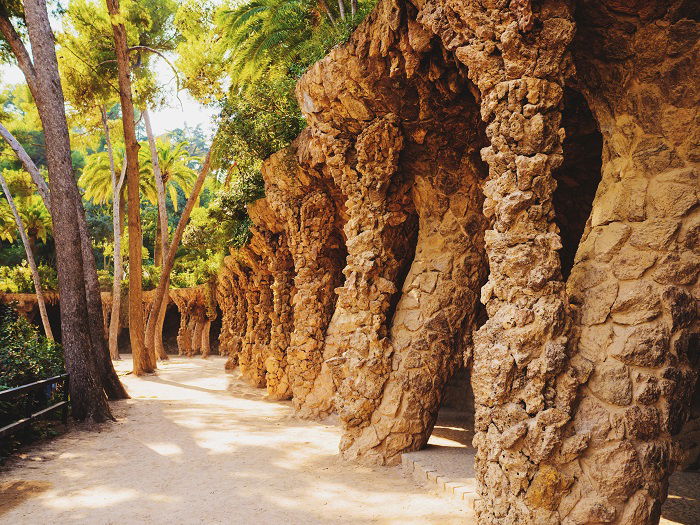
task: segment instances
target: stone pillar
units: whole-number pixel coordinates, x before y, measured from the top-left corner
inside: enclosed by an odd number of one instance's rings
[[[334,356],[327,361],[337,392],[335,408],[343,424],[344,432],[340,447],[343,454],[353,457],[352,443],[367,424],[380,401],[383,388],[390,373],[392,348],[389,338],[387,314],[397,291],[396,280],[403,262],[401,246],[410,242],[410,232],[405,230],[407,216],[401,203],[405,196],[405,190],[400,181],[394,180],[404,141],[396,116],[391,114],[376,119],[361,132],[354,146],[357,160],[353,168],[346,159],[350,155],[352,144],[341,141],[330,142],[327,158],[331,164],[333,177],[347,198],[346,207],[350,218],[345,226],[348,253],[343,286],[337,289],[338,299],[333,317],[327,332],[325,354]]]
[[[291,322],[292,329],[286,354],[288,380],[292,394],[293,405],[300,417],[317,417],[321,415],[315,403],[307,403],[307,399],[321,370],[325,333],[333,312],[336,299],[335,288],[339,283],[344,262],[342,238],[338,224],[340,213],[333,198],[327,181],[319,170],[323,168],[323,160],[314,157],[318,151],[309,146],[310,129],[307,129],[287,148],[271,156],[261,167],[265,183],[266,199],[282,227],[293,264],[293,276],[291,304]]]
[[[288,375],[292,390],[294,407],[301,417],[319,417],[318,407],[306,404],[306,398],[321,370],[325,333],[331,318],[336,300],[335,291],[339,263],[331,253],[336,241],[334,227],[334,206],[327,194],[317,191],[305,197],[301,202],[294,222],[289,229],[290,249],[294,261],[295,273],[294,284],[296,292],[292,301],[293,311],[293,330],[287,355]]]
[[[260,291],[259,287],[260,277],[256,272],[254,267],[246,272],[248,276],[245,292],[246,302],[245,332],[242,340],[242,344],[239,356],[239,366],[243,378],[252,385],[256,387],[264,387],[264,376],[261,377],[261,371],[257,368],[254,349],[257,332],[259,308],[258,307],[260,300]],[[246,262],[251,262],[248,257]]]
[[[211,324],[212,322],[210,318],[206,318],[204,322],[202,327],[200,348],[201,350],[202,357],[205,358],[209,356],[211,352],[210,335]]]
[[[392,349],[388,376],[378,405],[364,425],[350,428],[343,440],[345,458],[356,458],[365,463],[394,464],[399,462],[402,452],[418,450],[427,444],[436,419],[446,384],[456,368],[471,358],[471,333],[477,326],[479,292],[488,272],[483,251],[484,218],[481,212],[483,201],[481,186],[484,168],[470,160],[482,141],[475,102],[468,100],[459,112],[450,107],[451,119],[435,110],[440,127],[425,126],[429,129],[421,144],[408,144],[404,169],[415,174],[413,198],[419,221],[418,239],[413,260],[391,323],[390,338]],[[453,143],[456,134],[468,145],[460,151]]]
[[[178,356],[187,355],[189,354],[191,344],[190,321],[191,321],[189,309],[184,305],[178,304],[181,316],[177,339],[178,351]]]
[[[476,509],[480,524],[520,523],[561,523],[555,509],[568,484],[553,465],[552,456],[564,439],[562,428],[568,423],[581,373],[576,365],[566,367],[570,318],[558,253],[561,245],[551,200],[556,184],[551,172],[561,164],[563,132],[560,128],[563,81],[569,62],[567,50],[575,30],[564,2],[544,1],[534,19],[527,2],[521,10],[468,4],[460,7],[461,32],[477,31],[465,38],[467,44],[456,49],[456,57],[468,67],[468,75],[481,91],[481,117],[487,124],[488,146],[481,152],[490,169],[485,188],[484,213],[492,225],[484,234],[490,270],[488,283],[483,287],[481,300],[486,306],[489,319],[475,336],[472,382],[476,406],[474,443],[477,448],[475,466],[481,499]]]
[[[202,332],[205,320],[201,306],[197,305],[193,311],[194,327],[191,333],[192,335],[190,350],[191,348],[190,355],[195,355],[201,353],[201,348]]]
[[[569,524],[600,522],[648,525],[657,523],[667,491],[669,474],[685,460],[676,437],[686,421],[697,379],[700,339],[697,307],[700,296],[700,227],[697,111],[700,96],[695,73],[699,64],[698,23],[678,16],[673,9],[657,5],[652,9],[634,10],[634,22],[594,2],[580,11],[580,36],[574,48],[582,87],[604,138],[602,178],[567,287],[577,311],[577,359],[588,372],[572,422],[567,427],[568,438],[561,450],[557,468],[569,489],[557,509]],[[614,51],[604,45],[624,27],[625,40]]]
[[[271,259],[270,268],[273,279],[272,289],[273,297],[273,306],[270,316],[271,325],[270,342],[265,361],[268,395],[270,399],[291,399],[292,393],[287,368],[287,353],[293,328],[293,319],[292,300],[294,292],[293,287],[294,274],[292,257],[287,244],[287,238],[285,234],[279,234],[274,242],[274,254]]]

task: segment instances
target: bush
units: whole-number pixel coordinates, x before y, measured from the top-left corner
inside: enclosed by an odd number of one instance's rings
[[[61,346],[40,335],[37,328],[15,312],[10,306],[0,304],[0,391],[58,375],[65,372],[63,353]],[[25,414],[27,409],[34,411],[43,405],[43,401],[36,400],[36,393],[29,393],[4,403],[0,402],[0,428],[19,419]],[[15,434],[0,444],[0,455],[4,456],[9,451],[20,443],[54,434],[47,420],[36,422]],[[46,392],[51,402],[63,395],[61,388]]]
[[[21,264],[13,266],[0,266],[0,291],[10,293],[35,293],[35,291],[30,268],[25,260]],[[42,289],[46,291],[53,291],[57,290],[58,284],[57,273],[55,269],[41,263],[38,268]]]

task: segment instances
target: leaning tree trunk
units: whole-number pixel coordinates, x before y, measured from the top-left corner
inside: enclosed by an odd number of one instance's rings
[[[120,360],[118,344],[118,337],[120,326],[121,292],[121,282],[123,275],[123,261],[121,253],[121,230],[122,226],[121,215],[121,191],[126,174],[126,163],[122,162],[122,169],[118,182],[116,178],[116,172],[110,132],[105,111],[103,106],[102,115],[108,153],[110,162],[111,178],[113,193],[113,224],[114,246],[114,264],[111,311],[108,334],[110,358]]]
[[[39,310],[42,323],[46,337],[53,341],[54,339],[47,314],[40,279],[33,252],[26,233],[23,222],[18,212],[4,177],[0,174],[0,182],[14,217],[20,237],[24,246],[36,293]]]
[[[138,156],[139,145],[136,138],[126,31],[123,23],[112,24],[117,62],[120,95],[126,152],[127,174],[127,188],[129,201],[128,212],[129,252],[129,331],[133,360],[134,374],[139,375],[155,372],[156,367],[155,359],[144,347],[144,327],[142,293],[142,236],[140,216],[140,198]],[[108,11],[114,20],[120,16],[119,0],[107,0]]]
[[[146,330],[146,345],[153,345],[156,328],[158,321],[158,314],[165,300],[166,293],[170,280],[170,274],[174,265],[175,255],[191,213],[198,199],[208,173],[210,169],[211,148],[207,155],[186,205],[180,218],[165,260],[162,269],[160,281],[155,293],[155,297],[151,309]],[[152,347],[147,346],[146,350],[150,353],[155,352]]]
[[[24,5],[27,25],[34,61],[34,65],[26,63],[26,48],[20,63],[36,100],[46,139],[46,149],[52,198],[51,205],[59,280],[62,338],[67,370],[71,377],[70,385],[73,416],[80,420],[89,418],[95,421],[103,421],[112,417],[103,389],[103,382],[91,348],[88,308],[84,278],[80,230],[74,226],[79,223],[78,212],[75,199],[78,192],[72,169],[69,135],[65,115],[65,107],[55,51],[55,40],[50,26],[45,2],[41,0],[25,0]]]
[[[168,217],[166,205],[165,187],[160,167],[154,136],[152,130],[149,113],[147,107],[143,111],[144,121],[150,150],[157,193],[160,245],[161,267],[164,268],[168,249]],[[156,330],[154,336],[153,347],[157,357],[163,360],[169,359],[163,345],[163,336],[162,331],[164,319],[168,301],[164,299],[161,303],[158,313]],[[169,276],[166,281],[166,286],[169,285]]]

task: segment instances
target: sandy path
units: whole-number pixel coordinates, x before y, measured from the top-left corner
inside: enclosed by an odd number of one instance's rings
[[[331,425],[302,421],[292,418],[290,404],[264,401],[262,392],[223,372],[223,358],[173,359],[162,366],[158,375],[140,379],[128,374],[123,379],[133,399],[112,404],[118,422],[102,426],[99,432],[76,430],[31,450],[26,459],[14,461],[0,476],[5,495],[0,511],[0,522],[11,524],[270,524],[463,524],[472,522],[471,510],[455,502],[430,494],[410,480],[401,476],[398,468],[365,468],[340,462],[337,457],[338,429]],[[121,372],[130,368],[128,360],[117,363]]]

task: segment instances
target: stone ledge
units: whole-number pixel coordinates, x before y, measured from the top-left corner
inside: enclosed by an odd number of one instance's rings
[[[421,451],[402,454],[402,472],[407,476],[412,476],[415,480],[433,490],[444,497],[465,502],[473,511],[475,502],[479,498],[476,489],[476,481],[473,475],[473,450],[464,448],[429,447]],[[447,462],[454,464],[464,463],[464,472],[460,475],[455,475],[454,468],[446,468]]]

